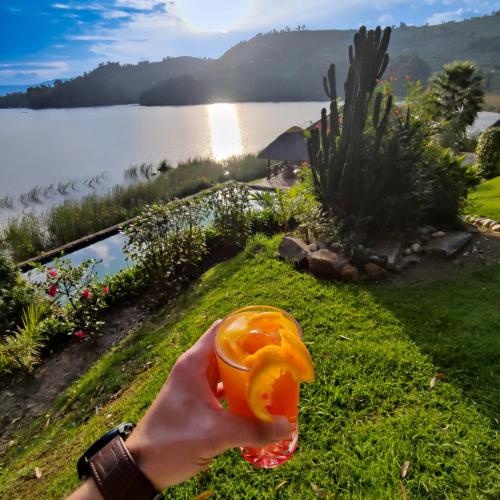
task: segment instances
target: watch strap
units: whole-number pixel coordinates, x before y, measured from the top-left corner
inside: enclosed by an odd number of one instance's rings
[[[116,436],[93,456],[89,459],[90,469],[99,489],[106,500],[149,500],[153,499],[158,495],[157,491],[136,464],[128,449],[126,448],[124,440],[120,436]]]

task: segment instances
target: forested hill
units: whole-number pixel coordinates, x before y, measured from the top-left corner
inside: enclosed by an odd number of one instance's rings
[[[336,62],[341,82],[347,69],[347,47],[352,41],[354,30],[331,30],[311,31],[303,30],[257,34],[252,40],[240,42],[217,60],[186,57],[168,58],[156,63],[143,62],[136,65],[105,64],[80,77],[48,87],[31,88],[26,92],[0,98],[0,107],[25,106],[36,108],[86,106],[133,103],[138,102],[145,105],[168,104],[190,104],[220,101],[275,101],[324,99],[321,80],[331,62]],[[391,64],[388,71],[402,81],[406,75],[424,80],[445,63],[457,59],[472,59],[482,69],[488,90],[500,93],[500,12],[491,15],[460,22],[451,22],[435,26],[410,27],[403,24],[394,30],[390,46]]]

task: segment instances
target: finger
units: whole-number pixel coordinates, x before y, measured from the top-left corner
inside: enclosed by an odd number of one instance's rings
[[[221,441],[225,443],[226,449],[237,447],[263,447],[273,442],[285,439],[289,436],[291,429],[290,424],[286,417],[280,416],[275,418],[272,423],[268,423],[257,421],[251,418],[239,416],[227,413],[228,417],[226,420],[224,427],[221,431],[223,434]]]
[[[221,320],[216,320],[211,326],[197,341],[190,349],[183,354],[182,359],[182,363],[188,365],[190,369],[196,372],[206,374],[210,364],[215,356],[215,338],[219,324],[221,323]]]

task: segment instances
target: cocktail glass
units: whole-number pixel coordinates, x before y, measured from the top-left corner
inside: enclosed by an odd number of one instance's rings
[[[257,321],[259,328],[251,328],[249,319],[259,316],[265,318],[268,312],[290,332],[301,340],[302,334],[299,324],[288,312],[269,306],[250,306],[235,311],[227,316],[218,327],[215,343],[218,367],[230,411],[243,416],[257,418],[250,408],[247,399],[247,385],[250,369],[244,364],[246,355],[254,353],[266,345],[280,343],[280,335],[271,321],[266,329],[266,321]],[[298,440],[298,414],[299,384],[287,371],[274,382],[272,394],[263,394],[262,398],[269,398],[270,402],[267,408],[272,415],[285,415],[291,424],[291,432],[285,440],[271,443],[263,448],[241,448],[242,457],[257,468],[274,468],[288,461],[294,454]],[[228,343],[228,337],[237,348],[231,349]],[[244,346],[244,350],[240,350],[240,344]]]

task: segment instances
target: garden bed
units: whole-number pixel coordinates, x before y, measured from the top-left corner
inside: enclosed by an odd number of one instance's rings
[[[169,310],[155,316],[96,363],[89,372],[67,390],[50,410],[51,420],[43,417],[20,434],[15,443],[1,459],[0,491],[7,497],[60,498],[78,484],[74,464],[82,450],[112,424],[128,420],[138,420],[155,396],[178,355],[191,345],[212,321],[243,305],[260,302],[289,309],[303,327],[305,341],[311,350],[316,370],[316,384],[302,388],[299,450],[291,461],[275,471],[257,471],[242,460],[237,451],[227,453],[213,462],[208,471],[167,492],[168,498],[189,498],[208,491],[220,498],[309,498],[336,496],[383,498],[454,497],[493,497],[499,492],[495,465],[499,451],[495,431],[499,405],[498,320],[494,314],[500,299],[500,265],[452,279],[408,287],[374,286],[333,284],[299,272],[275,258],[280,237],[253,242],[248,251],[207,271]],[[409,461],[407,477],[401,479],[400,466]],[[35,479],[35,467],[40,468],[41,478]]]

